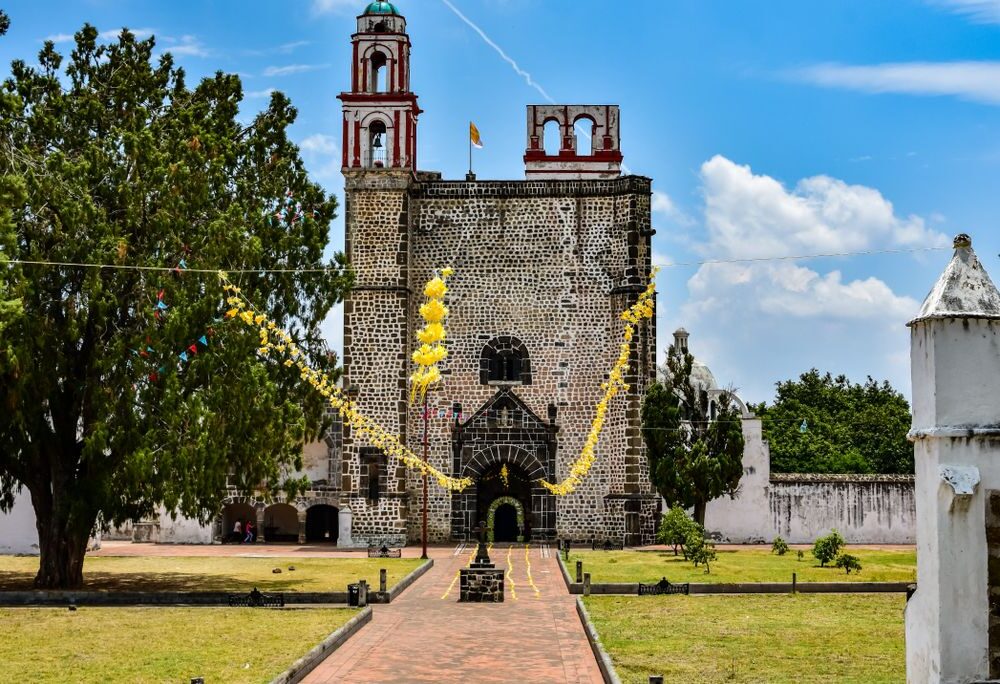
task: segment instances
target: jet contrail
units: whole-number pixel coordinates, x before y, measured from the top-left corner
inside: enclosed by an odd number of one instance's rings
[[[519,76],[523,77],[529,86],[537,90],[545,99],[549,104],[555,104],[554,100],[538,83],[534,81],[530,73],[524,70],[493,41],[486,35],[484,31],[467,17],[448,0],[441,1],[457,16],[471,28],[511,66]]]

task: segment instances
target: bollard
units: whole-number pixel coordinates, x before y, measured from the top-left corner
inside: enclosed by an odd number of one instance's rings
[[[591,587],[591,577],[590,573],[585,573],[583,576],[583,586],[584,596],[589,596]]]
[[[387,569],[380,569],[380,593],[384,594],[387,590]]]
[[[649,684],[664,684],[664,677],[661,675],[649,675]]]
[[[570,547],[570,541],[568,540],[564,540],[564,544],[563,548],[564,552],[564,559],[567,563],[569,561]]]
[[[359,580],[359,607],[362,608],[366,607],[368,602],[368,586],[366,580],[362,579],[363,580]]]
[[[578,560],[576,563],[576,583],[579,583],[583,581],[583,562]]]
[[[793,573],[792,576],[792,594],[795,594],[797,591],[797,573]]]

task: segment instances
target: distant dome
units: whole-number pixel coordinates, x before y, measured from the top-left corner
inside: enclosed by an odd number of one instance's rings
[[[385,0],[375,0],[368,5],[364,13],[366,15],[394,15],[399,16],[400,14],[396,8],[392,3]]]
[[[692,384],[698,384],[703,391],[717,390],[718,386],[715,378],[708,366],[698,360],[694,360],[692,367],[690,378]]]

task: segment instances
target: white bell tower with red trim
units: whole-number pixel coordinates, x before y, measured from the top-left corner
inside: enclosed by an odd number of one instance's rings
[[[357,31],[353,36],[352,90],[338,95],[343,104],[343,131],[342,162],[343,170],[416,169],[417,135],[417,119],[421,112],[416,97],[410,90],[410,40],[406,30],[406,20],[391,2],[377,0],[370,3],[357,20]]]

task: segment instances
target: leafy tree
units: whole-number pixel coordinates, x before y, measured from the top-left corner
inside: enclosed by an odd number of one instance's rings
[[[689,532],[685,542],[685,557],[694,563],[695,567],[701,565],[705,565],[705,574],[710,574],[710,563],[715,561],[717,554],[715,548],[714,543],[705,539],[703,528],[698,524]]]
[[[785,555],[789,551],[789,547],[786,541],[779,536],[773,540],[772,547],[772,552],[780,556]]]
[[[697,525],[680,506],[674,505],[668,512],[662,516],[658,534],[659,542],[673,547],[674,555],[678,555],[678,550],[683,549],[690,531],[697,529]]]
[[[323,403],[287,369],[256,357],[257,336],[223,321],[223,295],[212,270],[225,269],[269,316],[292,333],[314,366],[332,371],[336,360],[326,351],[317,327],[352,282],[342,255],[323,261],[337,201],[309,180],[298,151],[287,135],[297,112],[280,92],[248,126],[238,121],[242,87],[238,77],[220,72],[191,89],[168,54],[153,63],[154,39],[139,41],[126,30],[114,44],[98,45],[96,30],[87,24],[76,36],[76,46],[65,68],[52,43],[45,43],[35,68],[16,60],[0,92],[1,253],[18,260],[176,269],[176,273],[125,268],[90,268],[18,265],[0,269],[0,301],[5,301],[0,352],[0,496],[8,509],[17,490],[27,488],[35,511],[41,558],[35,585],[43,589],[80,587],[86,543],[96,524],[116,524],[150,515],[159,508],[207,522],[218,512],[226,483],[274,497],[293,494],[304,484],[288,475],[301,465],[302,444],[322,431]],[[274,217],[289,197],[303,206],[302,214]],[[263,269],[324,268],[328,271],[263,273]],[[195,344],[187,363],[178,357]]]
[[[848,575],[853,571],[860,573],[862,569],[862,565],[859,558],[853,555],[847,554],[840,554],[837,558],[836,563],[836,567],[844,569]]]
[[[775,472],[912,474],[914,466],[912,445],[906,439],[911,423],[910,407],[906,399],[887,382],[879,383],[869,377],[864,384],[853,384],[844,376],[822,375],[814,369],[800,376],[799,380],[778,383],[776,400],[772,406],[761,405],[750,408],[763,419],[764,434],[770,444],[772,468]]]
[[[9,29],[10,25],[10,21],[8,15],[2,10],[0,10],[0,36],[5,35]]]
[[[821,567],[825,567],[826,564],[836,559],[845,544],[844,538],[834,529],[829,535],[820,538],[815,541],[812,553],[821,563]]]
[[[710,401],[707,391],[699,383],[690,381],[694,358],[689,354],[679,354],[672,345],[668,353],[667,377],[664,383],[654,383],[648,390],[642,406],[642,433],[647,449],[653,483],[669,504],[694,509],[694,521],[703,526],[708,501],[737,491],[743,473],[742,460],[744,445],[741,420],[728,392],[721,393],[715,400],[717,404],[715,419],[710,416]]]

